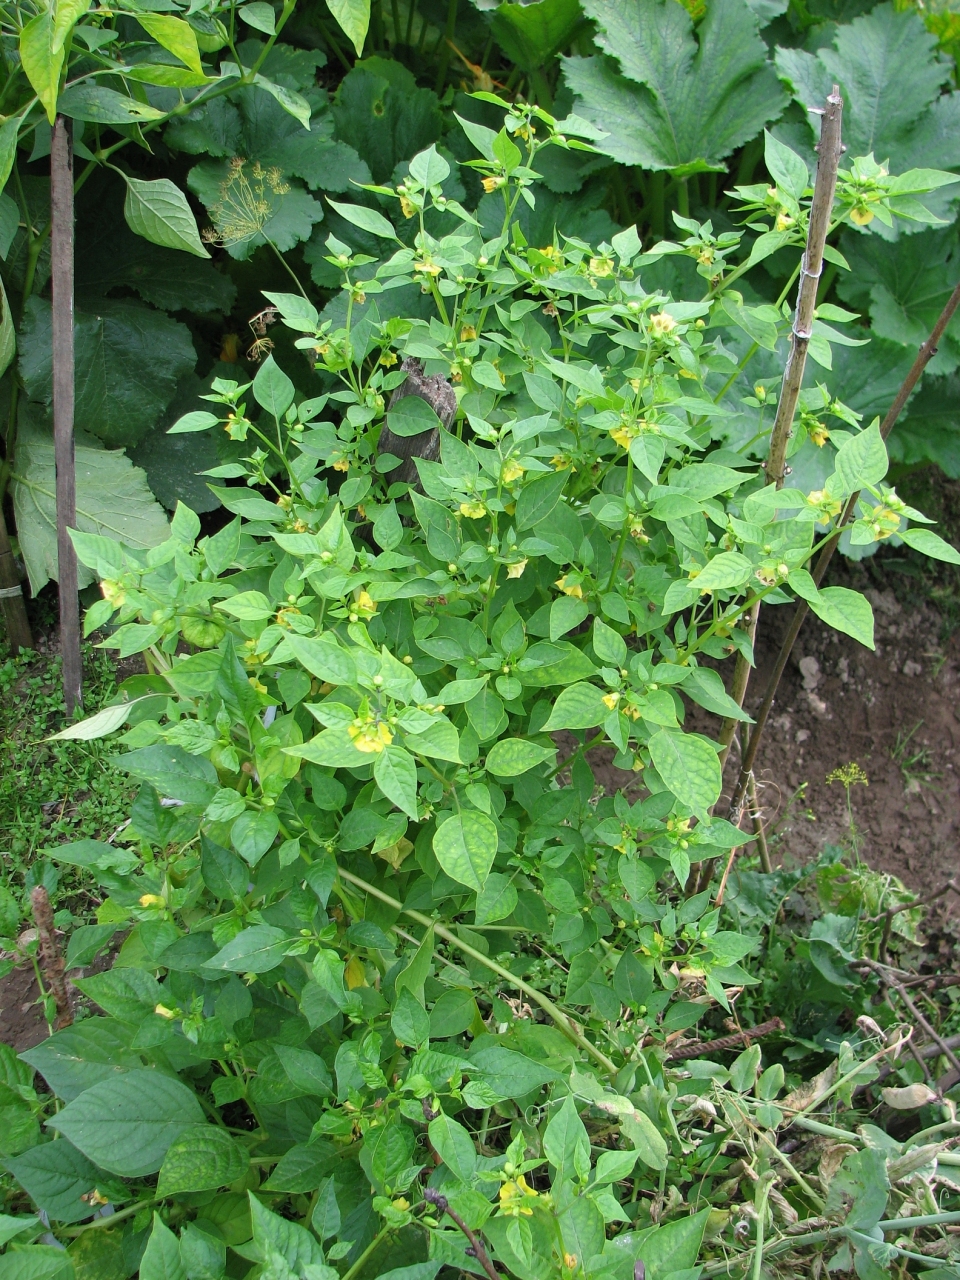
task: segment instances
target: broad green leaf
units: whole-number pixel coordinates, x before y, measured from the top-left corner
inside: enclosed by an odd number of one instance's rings
[[[45,110],[49,123],[53,125],[56,115],[60,76],[65,54],[62,43],[58,49],[53,49],[54,19],[50,11],[41,11],[24,25],[20,34],[19,45],[20,59],[24,72]]]
[[[13,1216],[5,1214],[0,1214],[0,1246],[7,1244],[9,1241],[25,1231],[33,1234],[40,1225],[40,1220],[34,1216]]]
[[[82,979],[75,980],[75,985],[95,1004],[111,1016],[135,1024],[141,1023],[155,1008],[162,998],[163,992],[154,975],[144,970],[120,967]]]
[[[663,1169],[666,1165],[668,1153],[667,1143],[655,1124],[643,1111],[636,1109],[631,1113],[621,1117],[621,1130],[635,1148],[641,1161],[652,1169]]]
[[[653,863],[649,860],[622,854],[618,864],[618,873],[626,891],[632,901],[641,902],[656,885],[658,874]]]
[[[709,1206],[695,1214],[681,1217],[670,1222],[647,1229],[637,1234],[642,1238],[638,1243],[638,1255],[645,1265],[648,1280],[666,1280],[671,1272],[693,1269],[696,1265],[705,1231],[712,1210]]]
[[[113,1082],[122,1074],[141,1065],[139,1055],[130,1046],[135,1029],[111,1019],[90,1018],[63,1029],[22,1054],[23,1060],[39,1071],[57,1097],[68,1102],[100,1082]]]
[[[603,696],[602,690],[591,684],[584,682],[578,682],[560,691],[549,718],[543,727],[545,732],[550,732],[563,729],[581,729],[594,727],[602,723],[609,711],[602,701]]]
[[[136,13],[137,21],[156,41],[196,73],[203,74],[196,33],[188,22],[165,13],[140,11]]]
[[[7,1251],[0,1259],[0,1277],[4,1280],[75,1280],[75,1272],[71,1257],[62,1247],[40,1244],[33,1244]]]
[[[181,1259],[179,1242],[176,1236],[163,1222],[158,1213],[154,1212],[152,1229],[140,1265],[139,1276],[141,1280],[187,1280],[187,1273]]]
[[[399,62],[367,59],[348,73],[339,86],[331,110],[338,136],[349,140],[369,169],[374,182],[388,182],[398,163],[427,148],[439,139],[446,125],[437,95],[430,89],[420,88],[413,74]],[[348,233],[339,237],[353,244]],[[347,182],[336,190],[350,190]],[[366,13],[366,0],[362,0],[362,9]],[[339,279],[329,281],[339,287]],[[375,240],[370,246],[378,252]]]
[[[497,1044],[470,1050],[470,1060],[479,1068],[486,1083],[504,1098],[513,1097],[522,1097],[543,1085],[560,1078],[558,1072],[542,1063]]]
[[[665,455],[665,444],[661,436],[646,432],[630,441],[629,453],[634,463],[643,475],[652,483],[656,483]]]
[[[508,877],[498,872],[491,872],[487,877],[483,887],[478,893],[475,911],[477,924],[493,923],[510,915],[517,905],[518,895],[516,888]]]
[[[123,210],[128,224],[133,232],[150,242],[170,249],[181,250],[203,259],[210,256],[201,241],[194,216],[181,190],[171,180],[164,178],[151,181],[145,181],[123,174],[128,188]]]
[[[370,0],[329,0],[328,6],[331,13],[354,47],[357,56],[361,58],[370,20]]]
[[[552,761],[556,756],[556,747],[548,747],[522,738],[504,738],[495,743],[486,756],[485,767],[488,772],[500,777],[516,777],[546,761]]]
[[[440,419],[430,405],[419,396],[407,395],[402,398],[388,411],[387,418],[389,429],[393,434],[401,437],[416,436],[429,431],[441,429]]]
[[[203,1231],[191,1222],[182,1225],[180,1236],[180,1255],[189,1280],[221,1280],[225,1273],[226,1257],[226,1247],[223,1241]]]
[[[7,1160],[4,1164],[31,1199],[55,1221],[70,1224],[91,1218],[97,1210],[84,1199],[102,1178],[100,1171],[69,1142],[60,1139],[59,1143],[46,1142],[32,1148],[21,1155]]]
[[[267,35],[272,36],[276,29],[276,16],[273,6],[264,0],[253,0],[253,3],[244,4],[236,11],[244,22]]]
[[[257,73],[254,78],[254,84],[268,93],[276,100],[286,113],[298,120],[305,130],[309,131],[310,127],[311,111],[310,104],[301,94],[284,86],[274,82]]]
[[[199,1192],[220,1188],[238,1180],[247,1169],[249,1158],[245,1150],[226,1130],[209,1123],[184,1130],[167,1150],[160,1172],[157,1189],[160,1196]]]
[[[542,475],[524,485],[517,500],[514,522],[517,530],[530,529],[545,519],[553,510],[559,501],[569,475],[569,471],[557,471]]]
[[[810,176],[806,161],[792,149],[765,130],[764,132],[765,164],[770,175],[781,189],[798,201],[810,184]]]
[[[158,1071],[141,1069],[131,1071],[87,1089],[47,1122],[48,1126],[56,1129],[95,1164],[122,1177],[141,1177],[158,1171],[169,1148],[184,1129],[204,1122],[203,1113],[193,1092],[177,1080]]]
[[[434,936],[434,928],[432,924],[426,931],[412,959],[396,977],[395,988],[398,997],[403,990],[409,991],[420,1004],[424,1004],[424,983],[430,974],[433,956]]]
[[[341,1215],[337,1199],[334,1179],[331,1177],[324,1180],[319,1191],[311,1220],[312,1227],[322,1241],[338,1234],[341,1226]]]
[[[607,665],[619,668],[625,663],[627,656],[627,646],[622,636],[616,631],[603,622],[599,617],[594,620],[593,639],[593,648],[599,660]]]
[[[738,587],[748,581],[754,570],[753,564],[743,555],[734,551],[726,551],[712,557],[692,580],[690,584],[700,592]]]
[[[257,924],[243,930],[232,939],[205,964],[206,969],[217,969],[240,973],[259,973],[268,972],[282,962],[286,950],[290,943],[290,938],[283,930],[271,925]]]
[[[682,689],[692,700],[715,714],[750,723],[751,719],[726,691],[721,677],[715,670],[705,667],[692,668],[690,674],[682,684]]]
[[[478,1163],[478,1155],[473,1141],[468,1132],[461,1124],[442,1113],[428,1124],[429,1141],[447,1168],[457,1180],[464,1184],[470,1184]]]
[[[274,1050],[291,1082],[306,1094],[319,1097],[327,1096],[332,1090],[332,1082],[329,1070],[324,1060],[310,1050],[276,1043]]]
[[[491,29],[497,42],[511,61],[529,73],[547,65],[558,52],[567,46],[582,22],[582,16],[578,0],[536,0],[531,4],[505,3],[495,8],[492,15]]]
[[[374,777],[383,794],[405,813],[415,821],[418,817],[417,796],[417,772],[415,759],[404,748],[393,745],[389,745],[376,756],[374,767]]]
[[[869,649],[874,649],[874,620],[872,608],[868,600],[860,593],[844,587],[833,586],[821,589],[816,599],[810,602],[810,609],[828,625],[851,636]]]
[[[162,119],[164,112],[134,98],[103,85],[88,81],[84,83],[75,83],[63,91],[58,101],[57,110],[75,120],[106,125],[129,125]]]
[[[560,1108],[553,1114],[546,1127],[543,1139],[543,1152],[555,1170],[555,1185],[577,1179],[590,1170],[590,1141],[573,1096],[568,1094]]]
[[[294,384],[273,359],[272,355],[268,355],[259,368],[253,383],[253,394],[258,404],[279,420],[293,402],[295,391]]]
[[[13,115],[0,126],[0,192],[4,188],[12,170],[16,156],[18,136],[22,118]],[[6,301],[4,307],[6,313]]]
[[[613,986],[617,995],[625,1004],[634,1005],[646,1004],[648,998],[653,990],[653,977],[652,964],[645,964],[631,951],[625,951],[621,957],[613,976]]]
[[[444,992],[437,1001],[430,1013],[430,1023],[431,1035],[436,1039],[447,1039],[461,1034],[466,1031],[477,1021],[478,1011],[476,1000],[471,992],[462,988],[453,988]]]
[[[879,422],[876,418],[868,428],[844,441],[837,453],[835,461],[836,471],[842,482],[844,494],[849,494],[861,488],[878,485],[885,476],[888,468],[888,459],[885,445],[879,431]]]
[[[106,707],[101,711],[50,736],[48,740],[57,740],[64,739],[90,741],[106,737],[126,722],[134,705],[142,699],[135,699],[131,701]]]
[[[309,1269],[323,1263],[323,1251],[318,1242],[304,1226],[273,1213],[262,1204],[252,1192],[248,1194],[254,1244],[264,1258],[277,1253],[294,1276],[310,1274]]]
[[[496,825],[489,817],[475,810],[463,810],[441,824],[433,836],[433,850],[442,868],[451,878],[477,892],[481,891],[491,869],[497,850],[498,838]]]
[[[332,636],[307,637],[289,633],[285,642],[293,652],[297,659],[309,672],[320,680],[335,685],[349,685],[355,683],[357,678],[356,666],[351,656],[335,642]]]
[[[563,594],[553,600],[550,606],[549,625],[549,639],[554,642],[575,628],[588,617],[590,610],[587,601]]]
[[[721,770],[714,744],[699,735],[662,728],[650,740],[649,747],[652,761],[665,785],[681,802],[700,816],[705,816],[707,811],[719,798],[722,784]]]
[[[374,209],[360,205],[350,205],[329,200],[329,204],[349,223],[380,238],[396,240],[397,236],[393,226],[386,217]],[[404,399],[419,399],[415,397],[407,397]],[[401,399],[400,404],[405,402]]]
[[[76,429],[89,432],[111,447],[134,445],[150,431],[174,396],[180,379],[194,370],[197,356],[187,327],[156,310],[129,299],[85,298],[78,305],[75,320],[76,392]],[[50,304],[34,295],[28,302],[19,335],[20,369],[29,398],[49,406],[52,402],[52,344]],[[136,535],[126,540],[141,546],[151,544]]]
[[[51,44],[52,51],[56,53],[62,49],[75,24],[90,8],[91,0],[57,0],[54,9],[55,14]]]
[[[942,538],[931,530],[919,528],[904,530],[899,536],[907,545],[929,557],[950,563],[960,564],[960,553]]]
[[[280,828],[279,820],[273,812],[268,810],[243,812],[234,822],[231,828],[231,842],[233,847],[249,866],[254,867],[273,845]]]
[[[781,114],[786,100],[767,57],[767,48],[759,37],[757,20],[747,0],[727,0],[708,9],[694,36],[690,12],[668,0],[587,0],[584,12],[598,24],[597,43],[611,58],[565,58],[564,77],[576,96],[575,112],[608,135],[594,145],[616,159],[648,169],[668,169],[681,176],[710,169]]]
[[[77,495],[77,527],[87,533],[108,536],[138,548],[152,547],[167,539],[169,528],[166,515],[150,493],[143,471],[134,467],[122,452],[77,445],[75,452]],[[52,437],[35,428],[21,426],[17,444],[16,469],[12,481],[19,542],[25,561],[34,595],[57,573],[55,460]],[[78,577],[81,588],[95,580],[95,575],[81,564]]]
[[[217,789],[218,779],[216,770],[208,758],[190,755],[177,746],[155,744],[112,758],[111,762],[121,769],[155,786],[161,795],[190,804],[206,805],[211,801]]]
[[[414,1048],[419,1048],[427,1043],[430,1037],[430,1018],[419,999],[407,986],[399,991],[391,1017],[391,1030],[398,1041]]]
[[[430,188],[441,185],[450,176],[450,167],[446,160],[438,153],[434,145],[416,154],[410,162],[410,173],[415,180]]]
[[[187,413],[180,417],[168,430],[167,434],[195,433],[208,430],[220,424],[221,419],[208,411],[198,410]]]

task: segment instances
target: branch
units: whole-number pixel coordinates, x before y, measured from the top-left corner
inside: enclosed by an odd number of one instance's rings
[[[64,975],[64,963],[55,934],[53,915],[47,889],[38,885],[31,891],[31,903],[38,934],[42,971],[48,987],[54,998],[57,1011],[55,1029],[59,1030],[73,1023],[74,1017]]]
[[[460,1215],[450,1208],[447,1198],[429,1186],[424,1191],[424,1199],[436,1208],[439,1215],[447,1214],[469,1241],[468,1253],[478,1261],[490,1280],[502,1280],[490,1259],[481,1240],[466,1224]]]
[[[741,766],[740,776],[730,805],[729,815],[731,822],[737,823],[762,736],[779,684],[800,630],[809,610],[808,602],[802,600],[798,604],[763,697]],[[960,284],[958,282],[928,338],[921,348],[880,428],[881,438],[887,439],[926,366],[936,353],[939,341],[960,304]],[[861,491],[856,491],[849,498],[832,536],[823,547],[812,573],[814,583],[819,587],[845,525],[852,519]]]
[[[823,261],[823,255],[835,193],[839,160],[842,151],[841,130],[843,103],[838,86],[834,85],[822,117],[820,141],[818,145],[818,165],[805,254],[802,261],[797,306],[793,325],[791,348],[784,374],[767,464],[767,481],[781,488],[784,482],[786,453],[803,379]]]

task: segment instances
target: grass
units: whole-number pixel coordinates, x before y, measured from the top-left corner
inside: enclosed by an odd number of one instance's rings
[[[106,762],[115,749],[111,744],[44,740],[66,724],[59,656],[27,651],[13,658],[0,635],[0,845],[0,881],[23,903],[33,885],[44,882],[61,911],[70,911],[71,921],[62,916],[57,925],[77,922],[89,912],[76,876],[66,867],[61,874],[42,854],[48,847],[83,838],[107,838],[127,817],[134,792],[127,779]],[[117,685],[112,657],[87,643],[83,648],[85,715],[94,712],[108,700]]]

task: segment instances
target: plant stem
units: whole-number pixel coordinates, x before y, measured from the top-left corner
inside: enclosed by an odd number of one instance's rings
[[[391,1230],[391,1226],[384,1226],[377,1234],[371,1243],[363,1252],[356,1261],[341,1278],[341,1280],[354,1280],[386,1236]]]
[[[765,1225],[768,1198],[775,1179],[773,1173],[769,1173],[761,1179],[756,1201],[757,1220],[756,1241],[751,1272],[751,1280],[760,1280],[761,1275],[764,1247]]]
[[[838,86],[834,85],[822,117],[817,174],[792,335],[791,348],[784,375],[767,465],[767,482],[782,488],[785,473],[786,453],[803,378],[813,323],[824,250],[834,200],[841,147],[842,100]]]
[[[426,928],[433,928],[436,934],[461,951],[511,983],[543,1008],[563,1032],[581,1048],[591,1056],[614,1078],[619,1068],[587,1039],[581,1026],[561,1010],[547,997],[506,968],[463,941],[453,932],[421,912],[403,906],[401,902],[345,869],[338,867],[338,873],[344,879],[384,902],[392,908],[408,915]]]

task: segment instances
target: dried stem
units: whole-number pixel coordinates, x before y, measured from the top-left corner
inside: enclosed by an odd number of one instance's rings
[[[944,1039],[940,1037],[916,1005],[900,981],[892,974],[887,966],[864,957],[859,962],[877,973],[885,984],[896,992],[916,1022],[956,1070],[960,1072],[960,1059]]]
[[[762,736],[779,684],[800,630],[809,610],[807,602],[799,601],[756,716],[748,747],[742,760],[740,774],[730,806],[729,816],[731,821],[737,821]],[[880,427],[881,438],[887,439],[927,364],[937,352],[939,340],[960,304],[960,284],[958,282],[928,338],[921,348],[896,397]],[[815,584],[820,585],[844,527],[853,516],[861,492],[855,491],[848,500],[833,535],[822,548],[812,573]]]
[[[469,1228],[460,1215],[451,1208],[446,1198],[432,1188],[427,1188],[424,1192],[424,1199],[436,1208],[439,1215],[447,1214],[467,1238],[470,1246],[469,1252],[480,1264],[490,1280],[503,1280],[492,1263],[481,1239]]]
[[[823,255],[833,207],[839,161],[842,150],[841,133],[843,103],[838,86],[834,85],[822,117],[817,172],[806,246],[801,268],[797,305],[792,331],[791,348],[784,374],[766,467],[768,483],[773,482],[778,489],[782,487],[786,470],[786,454],[803,379],[809,344],[812,334],[818,287],[823,265]]]
[[[73,1023],[74,1017],[64,974],[65,968],[56,937],[52,910],[47,889],[38,885],[31,891],[31,902],[34,919],[37,927],[42,971],[49,990],[53,995],[57,1011],[55,1029],[59,1030]]]
[[[912,901],[888,909],[880,918],[884,918],[884,928],[878,951],[878,958],[881,963],[886,964],[888,960],[888,950],[892,927],[894,917],[902,912],[933,901],[951,891],[960,895],[960,886],[954,880],[950,880],[944,885],[935,890]]]

